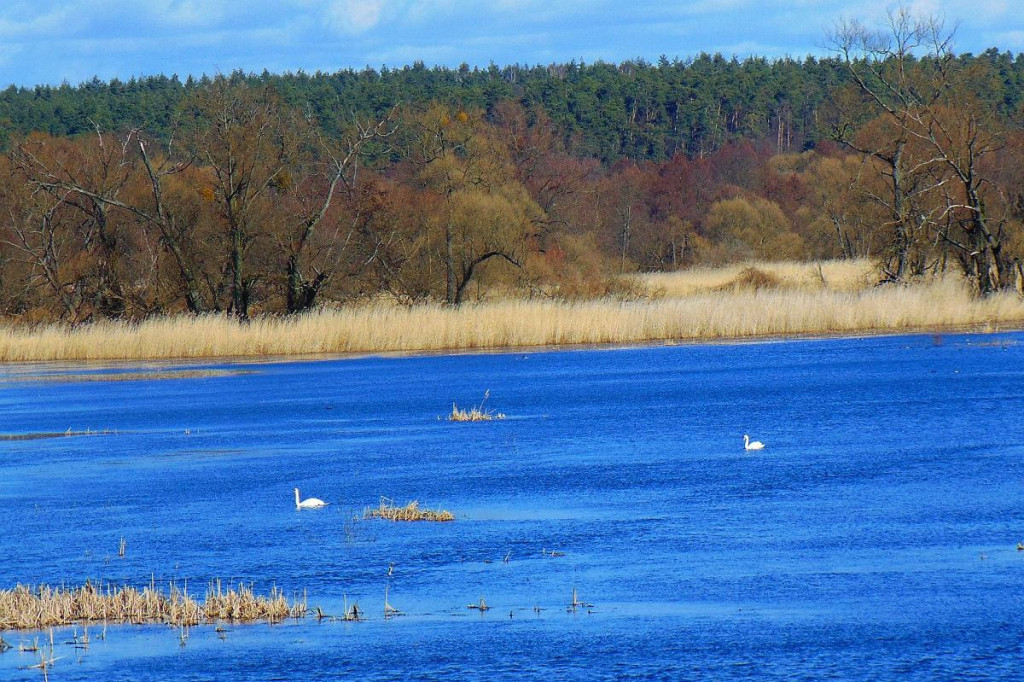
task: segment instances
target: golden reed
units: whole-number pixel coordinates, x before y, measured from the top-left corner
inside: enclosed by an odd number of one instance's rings
[[[456,308],[428,304],[406,307],[389,304],[361,305],[288,317],[261,317],[244,324],[224,316],[181,316],[152,319],[140,323],[100,322],[75,328],[58,325],[34,328],[0,325],[0,362],[71,360],[126,360],[450,351],[552,346],[718,340],[781,336],[880,333],[976,328],[992,330],[1024,327],[1024,300],[1010,292],[982,298],[973,297],[963,282],[949,277],[909,286],[866,286],[854,265],[843,266],[855,270],[829,284],[830,269],[804,266],[798,285],[780,270],[763,269],[753,280],[738,270],[724,279],[704,270],[702,284],[693,284],[694,272],[637,277],[637,288],[647,292],[633,301],[605,299],[588,301],[518,300],[469,304]],[[744,285],[748,281],[763,282],[767,278],[778,286]]]
[[[382,497],[378,507],[367,507],[364,511],[363,519],[382,519],[394,521],[401,521],[414,522],[418,521],[441,522],[447,522],[456,520],[454,514],[446,510],[433,510],[420,508],[418,501],[411,501],[407,505],[400,507],[396,505],[389,499]]]
[[[287,618],[304,617],[308,610],[305,600],[289,602],[280,591],[273,588],[268,596],[255,595],[251,586],[241,585],[223,590],[219,581],[208,585],[204,601],[198,601],[187,589],[172,582],[166,592],[151,584],[140,590],[134,587],[109,585],[100,589],[89,582],[78,588],[41,586],[33,588],[21,585],[9,590],[0,590],[0,630],[30,630],[75,624],[101,623],[116,624],[167,624],[177,626],[189,626],[219,621],[240,622],[278,622]]]

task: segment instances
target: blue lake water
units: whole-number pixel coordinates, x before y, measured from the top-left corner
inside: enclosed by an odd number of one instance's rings
[[[72,629],[59,630],[51,680],[133,679],[468,678],[837,679],[1015,679],[1024,664],[1024,554],[1015,548],[1024,536],[1024,334],[888,337],[767,343],[232,364],[30,365],[0,367],[0,434],[94,433],[0,443],[0,588],[39,583],[79,585],[88,580],[137,585],[174,580],[201,595],[210,579],[299,594],[332,615],[357,601],[367,618],[357,623],[305,620],[231,627],[220,637],[211,626],[193,628],[183,648],[174,629],[161,626],[112,627],[85,651],[66,645]],[[440,524],[358,520],[381,496],[454,511],[456,522]],[[41,679],[36,657],[15,648],[46,633],[4,632],[15,649],[0,655],[0,680]],[[453,401],[470,408],[490,390],[486,405],[507,418],[478,424],[446,422]],[[295,510],[292,488],[332,503],[324,510]],[[745,432],[768,445],[761,453],[743,451]],[[402,617],[383,619],[385,589]],[[575,590],[592,608],[567,609]],[[484,614],[466,607],[483,597],[492,608]]]

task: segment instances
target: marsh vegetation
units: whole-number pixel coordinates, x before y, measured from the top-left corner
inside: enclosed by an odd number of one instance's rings
[[[189,593],[187,584],[170,583],[165,590],[157,586],[155,581],[141,589],[125,585],[86,583],[80,587],[39,585],[35,587],[19,585],[11,589],[0,590],[0,630],[39,630],[76,624],[163,624],[181,627],[221,621],[235,623],[262,621],[273,623],[289,618],[305,617],[308,609],[305,600],[289,600],[274,587],[268,595],[257,595],[250,584],[224,588],[220,581],[210,582],[202,600]]]
[[[86,325],[0,326],[0,362],[18,362],[44,360],[107,360],[279,356],[454,351],[604,344],[664,343],[757,338],[790,335],[825,335],[970,329],[983,330],[1015,329],[1024,326],[1024,300],[1011,291],[976,297],[966,282],[954,275],[925,278],[906,286],[874,286],[870,261],[826,261],[817,263],[752,262],[728,267],[631,276],[627,283],[633,294],[629,299],[615,298],[575,301],[509,299],[451,307],[438,304],[403,306],[383,302],[312,311],[300,316],[261,317],[242,322],[225,315],[157,317],[140,322],[100,321]]]
[[[393,521],[408,521],[413,522],[417,521],[444,522],[455,521],[454,513],[446,510],[421,508],[418,501],[412,501],[403,506],[396,505],[392,500],[382,497],[377,507],[368,507],[364,510],[363,519],[381,519]]]
[[[457,404],[453,403],[451,412],[448,417],[448,421],[461,422],[469,422],[488,421],[496,419],[500,420],[505,418],[504,413],[485,407],[486,402],[491,392],[487,390],[479,404],[475,405],[468,409],[459,408]]]

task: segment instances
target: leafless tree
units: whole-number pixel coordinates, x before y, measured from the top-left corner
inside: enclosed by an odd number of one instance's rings
[[[996,107],[985,99],[985,92],[992,84],[992,75],[982,63],[968,66],[956,58],[953,48],[954,30],[947,29],[943,21],[935,16],[916,17],[906,5],[890,12],[884,28],[874,31],[855,21],[841,21],[829,35],[829,43],[846,62],[853,83],[867,111],[876,119],[876,135],[864,136],[851,117],[838,117],[835,136],[854,150],[877,160],[888,180],[889,192],[874,198],[887,206],[892,219],[895,266],[887,273],[895,280],[905,277],[916,235],[926,228],[934,246],[952,250],[965,273],[975,282],[978,292],[985,293],[1002,287],[1008,266],[1003,251],[1005,221],[991,217],[989,207],[992,185],[982,163],[1002,146],[1004,127]]]

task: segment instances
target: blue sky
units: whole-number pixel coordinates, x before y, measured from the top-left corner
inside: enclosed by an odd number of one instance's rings
[[[418,60],[430,65],[545,64],[573,60],[617,62],[638,57],[655,62],[660,55],[683,58],[705,52],[739,56],[794,57],[825,54],[823,32],[842,16],[874,24],[895,4],[890,0],[487,0],[247,0],[0,0],[0,86],[71,83],[75,85],[96,76],[103,80],[162,74],[195,75],[268,70],[274,73],[406,65]],[[1016,53],[1024,50],[1024,0],[908,0],[912,9],[957,23],[956,49],[976,53],[993,46]]]

